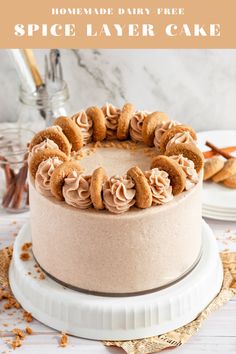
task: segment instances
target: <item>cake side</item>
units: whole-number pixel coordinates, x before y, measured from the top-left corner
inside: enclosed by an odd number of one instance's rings
[[[56,200],[52,197],[46,197],[38,194],[31,180],[30,187],[31,221],[33,251],[37,261],[44,270],[57,279],[69,285],[88,291],[120,294],[140,292],[155,289],[171,282],[180,277],[195,263],[199,255],[201,247],[201,181],[193,188],[177,196],[169,203],[152,208],[142,210],[135,208],[130,209],[127,213],[117,215],[93,209],[79,210]]]

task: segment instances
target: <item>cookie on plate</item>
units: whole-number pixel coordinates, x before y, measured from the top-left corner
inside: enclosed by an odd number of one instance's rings
[[[218,155],[207,160],[204,164],[204,175],[203,180],[205,180],[205,181],[210,179],[224,167],[224,160],[220,157]]]
[[[235,174],[236,174],[236,158],[229,158],[225,163],[222,169],[216,174],[212,177],[212,180],[217,183],[220,182],[221,182],[231,177]]]
[[[236,174],[234,174],[234,175],[230,177],[223,181],[223,183],[226,187],[234,189],[236,189]]]

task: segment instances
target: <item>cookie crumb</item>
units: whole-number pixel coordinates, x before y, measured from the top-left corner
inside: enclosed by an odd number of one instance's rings
[[[17,339],[15,339],[10,342],[9,343],[14,350],[19,347],[21,347],[22,343],[22,341],[18,335],[16,338]]]
[[[39,276],[39,279],[44,280],[46,277],[44,273],[42,271]]]
[[[29,335],[30,335],[34,332],[33,331],[30,327],[27,326],[25,329],[26,333]]]
[[[31,313],[30,313],[26,311],[24,311],[23,316],[24,320],[27,322],[32,322],[33,321],[33,317],[32,317]]]
[[[30,242],[26,242],[28,243],[24,243],[21,248],[22,251],[27,251],[32,247],[32,243]]]
[[[60,347],[66,347],[68,344],[68,336],[66,335],[67,334],[62,332],[61,334],[60,343]]]
[[[30,259],[30,255],[28,253],[24,252],[22,254],[21,252],[20,259],[23,261],[28,261]]]
[[[13,333],[18,337],[21,339],[25,338],[25,334],[24,333],[21,329],[17,328],[15,328],[12,330],[12,334]]]

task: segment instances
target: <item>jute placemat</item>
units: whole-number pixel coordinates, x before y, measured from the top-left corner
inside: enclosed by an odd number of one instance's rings
[[[222,288],[220,292],[202,313],[192,322],[176,330],[161,335],[139,340],[125,341],[106,341],[103,343],[107,346],[114,346],[122,348],[127,354],[143,354],[156,353],[168,348],[172,348],[180,346],[187,342],[200,328],[209,315],[217,310],[231,299],[236,293],[236,252],[220,254],[224,269],[224,278]],[[0,250],[0,288],[9,291],[8,272],[10,262],[12,254],[12,246]]]

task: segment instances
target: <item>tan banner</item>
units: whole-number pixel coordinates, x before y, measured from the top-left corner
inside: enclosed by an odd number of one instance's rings
[[[0,15],[1,19],[0,28],[1,33],[0,42],[0,48],[22,48],[26,47],[37,48],[47,47],[76,48],[236,48],[235,27],[236,1],[232,0],[134,0],[109,0],[43,0],[39,1],[29,0],[7,0],[2,4]]]

